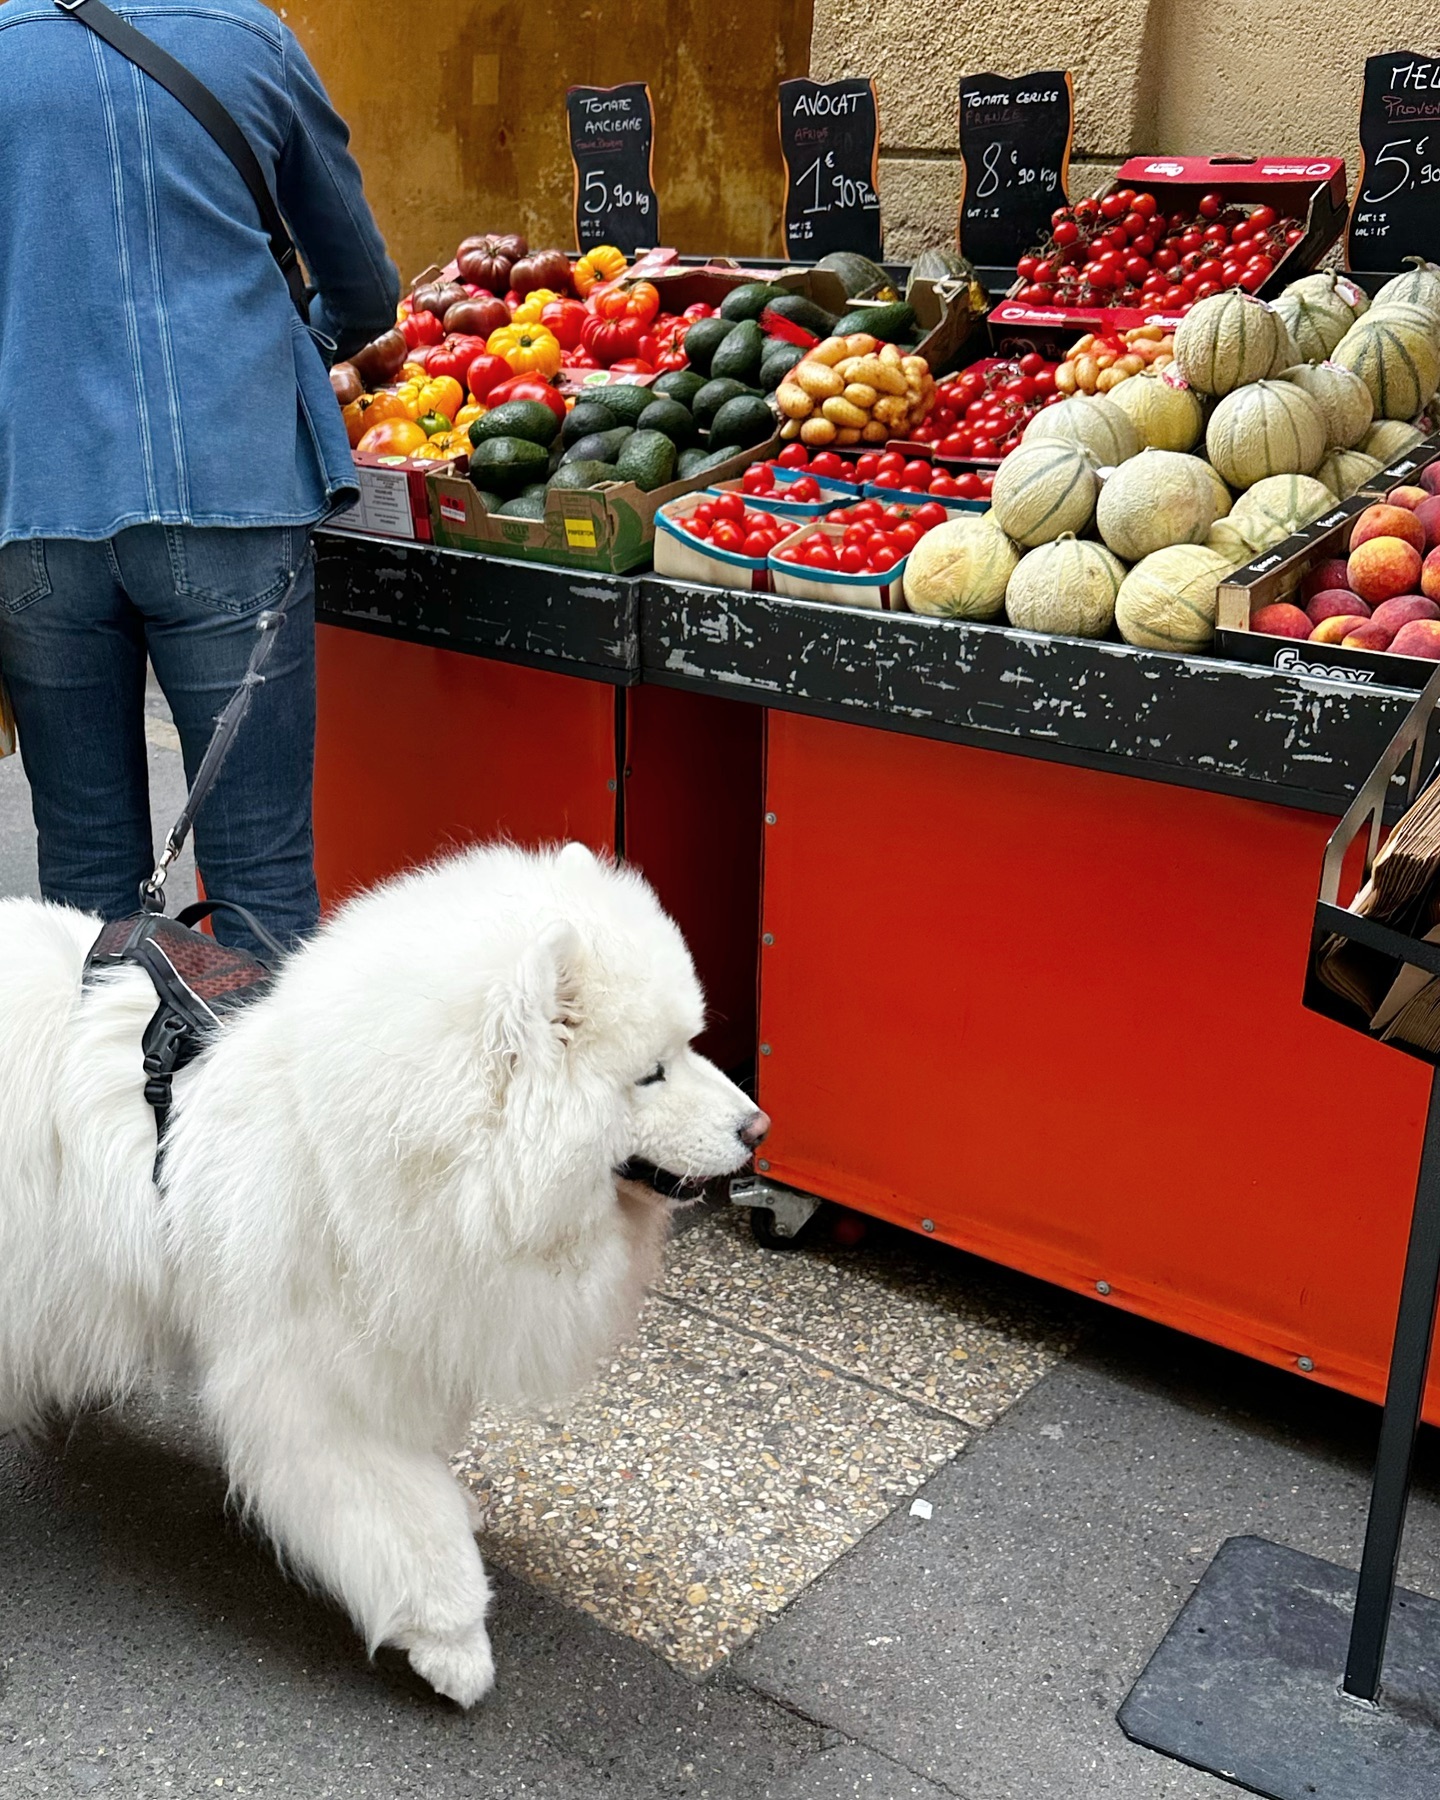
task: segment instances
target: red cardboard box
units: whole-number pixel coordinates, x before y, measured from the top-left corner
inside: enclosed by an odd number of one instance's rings
[[[430,474],[459,472],[463,459],[418,459],[354,451],[353,456],[360,488],[360,500],[327,521],[333,527],[429,543],[432,538],[427,478]]]
[[[1259,290],[1260,298],[1272,298],[1294,279],[1316,267],[1326,251],[1338,240],[1346,220],[1346,184],[1343,158],[1287,158],[1136,156],[1125,162],[1099,198],[1124,186],[1156,193],[1169,209],[1197,203],[1206,192],[1219,192],[1232,203],[1266,204],[1305,227],[1305,236],[1296,242]],[[1147,311],[1134,307],[1073,307],[1029,305],[1014,298],[1024,283],[1018,281],[1008,297],[991,310],[988,321],[996,352],[1009,355],[1034,349],[1051,356],[1062,356],[1070,341],[1086,332],[1122,332],[1147,323],[1173,328],[1184,314],[1176,311]]]

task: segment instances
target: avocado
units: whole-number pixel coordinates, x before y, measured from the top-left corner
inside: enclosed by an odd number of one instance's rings
[[[693,445],[698,439],[698,428],[690,411],[677,401],[663,396],[654,400],[640,416],[637,429],[663,432],[678,448]]]
[[[692,450],[684,452],[677,467],[677,478],[692,479],[730,460],[739,453],[736,446],[731,445],[715,450]]]
[[[734,322],[721,318],[703,318],[695,321],[688,329],[684,342],[684,349],[691,368],[703,376],[710,375],[712,359],[717,349],[734,328]]]
[[[613,413],[618,423],[624,426],[635,426],[639,416],[652,401],[653,396],[649,388],[631,383],[617,383],[608,385],[600,391],[602,404]]]
[[[604,462],[614,462],[622,446],[633,433],[633,427],[623,426],[607,431],[587,434],[578,439],[565,450],[561,464],[588,460]]]
[[[785,291],[774,284],[766,282],[751,282],[731,290],[723,299],[718,310],[720,318],[738,321],[755,321],[762,311]]]
[[[579,439],[592,433],[615,430],[622,422],[602,401],[581,398],[569,413],[561,429],[561,441],[566,449]]]
[[[763,442],[775,432],[775,416],[763,400],[749,396],[739,396],[728,401],[720,408],[711,425],[710,440],[712,447],[727,446],[746,448]]]
[[[608,481],[615,481],[619,479],[613,464],[594,460],[585,460],[563,463],[550,479],[549,487],[563,491],[587,489]]]
[[[756,390],[737,380],[719,378],[707,382],[691,404],[692,415],[702,430],[708,430],[716,414],[727,401],[742,396],[756,397]]]
[[[673,480],[676,462],[676,447],[667,436],[657,431],[637,430],[626,443],[616,460],[617,473],[621,480],[632,481],[645,492],[663,487]]]
[[[488,411],[472,423],[469,434],[473,446],[500,436],[522,438],[547,448],[553,443],[560,429],[559,420],[549,407],[538,401],[517,400],[504,403]]]
[[[767,393],[775,390],[788,372],[804,358],[805,352],[798,346],[777,338],[769,340],[762,355],[759,378],[759,384]]]
[[[472,485],[475,485],[478,499],[487,512],[497,512],[503,503],[503,497],[498,493],[483,487],[474,481],[474,470],[471,474]]]
[[[781,292],[769,305],[767,309],[821,338],[832,334],[835,316],[803,295]]]
[[[549,461],[547,449],[527,439],[514,436],[500,436],[483,440],[475,446],[470,459],[470,476],[473,484],[511,495],[545,475]]]
[[[715,351],[711,364],[711,379],[729,378],[752,385],[758,376],[765,339],[758,324],[752,320],[746,320],[737,324]]]
[[[910,306],[902,302],[877,304],[853,309],[836,320],[832,335],[848,336],[854,333],[867,333],[882,341],[895,342],[908,338],[916,324],[915,314]]]
[[[705,378],[690,369],[667,371],[652,383],[650,391],[653,396],[674,399],[687,408],[704,384]]]
[[[545,512],[545,496],[525,493],[502,505],[498,510],[500,515],[523,518],[534,521],[544,520]]]

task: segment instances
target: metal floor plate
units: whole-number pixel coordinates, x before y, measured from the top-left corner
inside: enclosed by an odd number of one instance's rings
[[[1435,1800],[1440,1793],[1440,1603],[1406,1590],[1397,1590],[1380,1706],[1369,1708],[1340,1695],[1356,1582],[1355,1572],[1255,1537],[1227,1540],[1121,1709],[1118,1720],[1131,1739],[1274,1800]]]

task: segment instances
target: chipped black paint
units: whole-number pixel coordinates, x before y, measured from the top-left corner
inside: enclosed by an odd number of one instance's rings
[[[317,533],[317,617],[323,622],[508,662],[553,669],[615,685],[631,685],[639,680],[638,613],[639,581],[634,577],[591,574],[324,529]]]
[[[1272,669],[1140,650],[1118,643],[1043,636],[996,627],[838,607],[765,595],[698,587],[651,578],[642,585],[641,634],[642,679],[892,730],[1074,763],[1124,774],[1329,812],[1342,812],[1413,705],[1413,693],[1280,675]]]

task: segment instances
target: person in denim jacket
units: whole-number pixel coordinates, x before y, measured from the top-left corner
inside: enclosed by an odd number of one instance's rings
[[[285,603],[287,618],[249,718],[198,817],[195,851],[208,893],[246,905],[283,942],[312,930],[318,917],[311,824],[315,696],[312,526],[356,495],[347,435],[327,377],[327,358],[347,355],[392,324],[398,284],[348,149],[348,133],[291,31],[259,0],[117,0],[115,10],[189,68],[223,103],[253,146],[318,290],[308,330],[298,317],[243,179],[206,131],[161,87],[49,0],[0,0],[0,659],[32,791],[43,895],[116,919],[132,913],[153,857],[143,716],[147,655],[170,704],[192,779],[218,712],[243,675],[260,610]],[[221,937],[257,949],[235,924],[217,924]]]

